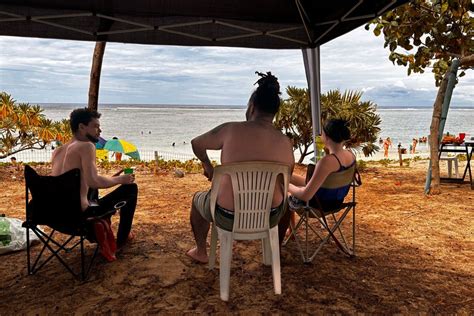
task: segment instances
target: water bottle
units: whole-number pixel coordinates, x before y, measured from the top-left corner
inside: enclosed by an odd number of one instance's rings
[[[325,153],[324,148],[324,143],[321,138],[321,136],[316,136],[316,141],[315,139],[316,147],[316,156],[317,160],[320,160],[323,156],[324,158]]]

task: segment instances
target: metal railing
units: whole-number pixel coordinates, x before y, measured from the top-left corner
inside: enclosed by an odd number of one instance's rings
[[[29,150],[23,151],[2,159],[0,159],[0,162],[10,162],[12,157],[16,158],[17,162],[22,162],[26,163],[33,162],[50,162],[52,156],[53,150],[49,149],[44,149],[42,150]],[[151,161],[155,160],[155,151],[158,157],[166,161],[172,160],[185,161],[190,160],[196,158],[193,154],[188,153],[176,152],[159,151],[149,150],[140,150],[139,153],[142,161]],[[210,155],[209,159],[219,162],[221,157]],[[130,158],[125,155],[122,155],[122,160],[126,160]],[[113,161],[113,158],[111,158],[111,152],[109,152],[109,160]]]
[[[11,157],[15,157],[17,161],[26,163],[33,162],[47,162],[51,161],[53,150],[49,149],[45,149],[41,150],[28,150],[20,152],[6,158],[0,159],[0,162],[10,162]],[[166,161],[174,160],[183,161],[191,160],[196,158],[193,154],[184,152],[177,152],[154,150],[139,150],[140,156],[142,161],[151,161],[155,160],[155,152],[157,152],[158,157]],[[362,153],[358,151],[357,156],[357,160],[377,160],[384,159],[383,152],[379,152],[370,157],[364,157]],[[408,154],[404,155],[404,158],[412,158],[416,156],[423,158],[429,158],[429,152],[418,152],[415,154]],[[220,156],[214,152],[208,154],[210,159],[220,163]],[[398,159],[398,153],[394,150],[390,150],[388,159]],[[305,157],[304,163],[309,163],[310,159],[312,155]],[[130,158],[126,155],[122,155],[122,160],[126,160]],[[115,159],[111,157],[112,153],[109,151],[109,160],[112,161]],[[299,156],[297,152],[295,152],[296,161],[298,160]]]

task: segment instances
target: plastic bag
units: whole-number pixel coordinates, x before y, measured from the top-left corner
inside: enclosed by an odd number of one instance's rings
[[[26,228],[22,228],[22,220],[14,218],[0,217],[0,255],[10,252],[26,249],[27,245],[26,238]],[[39,241],[36,235],[30,230],[30,245],[35,242]],[[6,233],[9,232],[9,235]],[[4,241],[8,240],[8,242]]]
[[[10,244],[11,240],[10,225],[9,221],[6,220],[4,216],[3,216],[1,217],[0,218],[0,245],[4,246],[8,246]]]

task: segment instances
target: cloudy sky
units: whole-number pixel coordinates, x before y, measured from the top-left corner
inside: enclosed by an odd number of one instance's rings
[[[159,46],[107,43],[102,72],[100,98],[100,103],[149,104],[184,104],[245,105],[256,80],[255,71],[271,71],[279,77],[282,87],[291,86],[306,87],[306,82],[301,50],[259,50],[253,49]],[[36,39],[0,36],[0,91],[6,91],[19,101],[34,103],[87,103],[89,76],[94,43],[88,42]],[[433,76],[429,70],[423,75],[416,74],[408,77],[404,67],[392,65],[388,58],[388,50],[383,48],[383,39],[364,29],[359,28],[321,47],[321,66],[322,92],[332,89],[364,90],[364,99],[372,101],[381,106],[431,106],[437,94]],[[461,79],[452,99],[452,106],[474,107],[474,70]]]

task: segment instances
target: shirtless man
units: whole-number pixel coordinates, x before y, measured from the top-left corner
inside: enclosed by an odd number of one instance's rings
[[[273,126],[273,119],[279,108],[280,102],[279,93],[279,84],[276,77],[270,74],[259,74],[262,78],[257,82],[259,86],[251,95],[246,113],[246,121],[225,123],[193,139],[191,143],[194,153],[202,162],[205,176],[211,181],[213,176],[213,167],[207,155],[206,150],[221,150],[221,161],[223,165],[234,162],[255,161],[266,161],[277,162],[287,164],[293,170],[294,162],[293,149],[290,139]],[[190,250],[185,254],[200,263],[208,263],[206,240],[212,218],[210,211],[210,191],[195,193],[192,202],[190,220],[196,243],[196,247]],[[231,231],[233,220],[233,197],[230,179],[223,180],[222,187],[217,198],[216,221],[226,229]],[[270,216],[270,227],[277,225],[287,207],[282,203],[285,192],[277,189],[274,194]],[[222,223],[218,222],[221,217]]]
[[[98,175],[96,165],[96,152],[95,143],[97,142],[101,132],[99,119],[101,115],[97,112],[83,108],[72,111],[70,115],[70,124],[73,136],[71,141],[59,147],[53,152],[52,161],[52,176],[60,175],[72,169],[76,168],[80,169],[81,179],[81,187],[80,191],[81,199],[81,207],[86,215],[99,215],[110,211],[117,202],[122,201],[126,201],[126,205],[120,209],[120,221],[117,236],[117,247],[122,247],[126,242],[129,236],[136,206],[138,189],[134,181],[134,175],[130,174],[111,177],[102,176]],[[98,205],[91,205],[91,201],[88,200],[88,193],[89,189],[109,188],[121,184],[121,186],[97,201]]]

